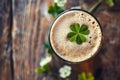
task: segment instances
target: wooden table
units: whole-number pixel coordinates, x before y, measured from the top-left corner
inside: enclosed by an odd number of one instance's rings
[[[44,44],[47,39],[47,35],[49,27],[53,20],[53,18],[52,17],[48,15],[44,15],[44,11],[42,10],[47,10],[47,6],[51,5],[52,4],[52,0],[0,0],[0,80],[48,80],[52,80],[50,76],[37,75],[34,70],[39,67],[39,63],[40,59],[45,53],[45,51]],[[104,35],[104,44],[98,55],[100,57],[102,65],[101,69],[95,74],[100,75],[101,75],[102,79],[103,80],[120,80],[120,8],[116,7],[112,8],[110,8],[104,4],[102,4],[93,14],[95,15],[100,22],[102,26]],[[88,10],[90,6],[94,4],[97,0],[68,0],[67,4],[66,5],[66,9],[68,9],[72,7],[73,6],[77,6],[81,5],[83,9]],[[71,79],[74,80],[76,79]],[[98,80],[100,79],[95,79]]]

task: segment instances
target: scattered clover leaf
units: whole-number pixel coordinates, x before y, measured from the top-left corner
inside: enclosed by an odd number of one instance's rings
[[[52,55],[54,53],[51,48],[49,42],[46,42],[45,44],[45,48],[49,51],[47,52]]]
[[[112,0],[105,0],[106,4],[111,7],[115,6],[114,5],[114,1]]]
[[[49,65],[47,64],[42,67],[37,68],[35,71],[37,74],[40,74],[46,71],[49,71],[50,69]]]
[[[49,5],[48,12],[48,13],[52,15],[54,17],[55,17],[66,9],[63,8],[65,7],[61,7],[56,4],[58,3],[56,3],[52,4],[50,7]]]
[[[68,33],[67,36],[68,37],[70,42],[72,42],[76,41],[77,44],[83,44],[81,43],[86,42],[86,38],[85,35],[88,35],[90,33],[90,29],[89,31],[88,28],[86,24],[82,24],[80,28],[80,26],[79,23],[75,23],[75,24],[70,25],[71,32]]]
[[[82,72],[82,73],[78,75],[78,79],[76,80],[95,80],[95,79],[92,73],[88,72],[90,73],[85,74],[85,72]]]
[[[40,67],[38,68],[34,71],[38,74],[40,74],[46,71],[43,67]]]
[[[65,80],[70,80],[70,78],[65,78]]]

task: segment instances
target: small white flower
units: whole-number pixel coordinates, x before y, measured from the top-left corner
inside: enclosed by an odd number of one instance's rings
[[[63,78],[69,77],[71,73],[71,67],[67,65],[65,65],[59,69],[60,77]]]
[[[46,57],[41,59],[40,64],[41,68],[42,67],[47,64],[52,60],[52,57],[50,56],[46,56]]]
[[[68,0],[54,0],[54,2],[56,2],[58,6],[63,7],[67,1]]]

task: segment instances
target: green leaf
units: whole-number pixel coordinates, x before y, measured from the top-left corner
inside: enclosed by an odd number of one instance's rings
[[[80,27],[79,23],[77,23],[75,24],[76,32],[80,33],[79,32]]]
[[[73,25],[70,25],[70,29],[75,32],[76,32],[75,24],[71,24]]]
[[[89,77],[93,76],[91,72],[90,72],[86,75]]]
[[[115,6],[114,5],[114,1],[112,0],[105,0],[106,4],[111,7]]]
[[[87,75],[87,80],[94,80],[94,77],[92,73],[90,71]]]
[[[59,14],[65,10],[64,7],[61,7],[56,4],[58,3],[53,4],[55,5],[55,9],[58,14]]]
[[[47,64],[42,67],[40,67],[34,71],[38,74],[40,74],[46,71],[49,71],[50,69],[50,68],[49,64]]]
[[[85,35],[79,34],[80,38],[82,41],[82,42],[86,42],[86,37],[83,36]]]
[[[53,55],[54,52],[53,51],[50,46],[49,42],[45,42],[45,48],[48,49],[48,53],[52,55]]]
[[[94,77],[90,77],[86,80],[95,80]]]
[[[72,24],[70,27],[71,30],[75,32],[79,32],[80,25],[77,23],[76,24]]]
[[[75,32],[69,32],[67,35],[68,38],[70,38],[76,34]]]
[[[46,71],[49,70],[50,70],[50,66],[47,64],[44,66],[43,67]]]
[[[87,80],[86,77],[86,75],[83,71],[82,73],[78,75],[78,80]]]
[[[70,25],[70,30],[71,28],[72,32],[69,32],[67,35],[68,39],[69,37],[70,42],[72,42],[76,41],[77,44],[83,44],[81,43],[86,42],[86,38],[85,35],[87,35],[91,32],[88,30],[88,28],[86,24],[84,24],[80,27],[79,23],[75,23],[75,24]]]
[[[52,4],[50,7],[49,5],[48,13],[50,13],[54,12],[54,8]]]
[[[53,51],[50,49],[52,48],[48,49],[48,53],[52,55],[53,55]]]
[[[83,79],[80,73],[78,76],[78,79],[76,80],[83,80]]]
[[[81,34],[88,35],[90,32],[90,30],[86,30],[86,31],[81,32]]]
[[[75,35],[70,38],[70,42],[74,42],[76,39],[76,35]]]
[[[43,67],[41,67],[37,69],[34,71],[38,74],[40,74],[46,71]]]
[[[58,3],[56,3],[52,4],[50,7],[49,5],[48,12],[48,13],[52,15],[54,17],[55,17],[59,14],[65,10],[64,7],[60,7],[56,4]]]
[[[88,29],[87,25],[83,24],[81,27],[79,32],[82,32],[87,30]]]
[[[87,73],[83,72],[82,73],[78,75],[78,79],[76,80],[95,80],[95,79],[92,73],[90,73],[90,72],[86,74]]]
[[[70,78],[65,78],[65,80],[70,80]]]
[[[83,43],[82,42],[82,41],[79,35],[77,35],[76,39],[76,43],[79,44]]]
[[[49,42],[45,42],[45,46],[44,44],[45,48],[50,48]]]
[[[84,72],[81,74],[83,78],[83,80],[86,80],[86,74]]]

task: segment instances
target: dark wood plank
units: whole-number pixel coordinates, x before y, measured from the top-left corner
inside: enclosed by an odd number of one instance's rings
[[[108,8],[108,11],[104,11],[96,12],[95,14],[101,23],[103,29],[104,37],[104,44],[100,52],[100,56],[102,61],[103,67],[102,78],[105,80],[119,80],[120,78],[119,73],[120,75],[120,70],[119,72],[120,66],[120,25],[119,27],[120,23],[120,18],[117,16],[120,16],[120,12],[119,11],[117,12],[109,11],[110,8]]]
[[[11,47],[10,42],[11,44],[10,36],[11,32],[10,34],[11,26],[10,28],[11,23],[10,12],[11,8],[10,10],[11,6],[10,8],[11,4],[10,6],[10,0],[1,0],[0,3],[0,80],[12,80],[12,76],[11,72],[12,74],[11,65],[11,57],[10,59],[11,55]]]
[[[44,50],[43,46],[45,38],[45,36],[44,36],[47,31],[46,31],[48,27],[48,22],[44,15],[40,13],[41,2],[42,4],[44,0],[14,0],[13,5],[13,28],[12,32],[13,44],[13,49],[14,67],[14,79],[17,80],[37,80],[37,74],[35,73],[35,69],[39,67],[40,56],[43,54],[44,54]]]

